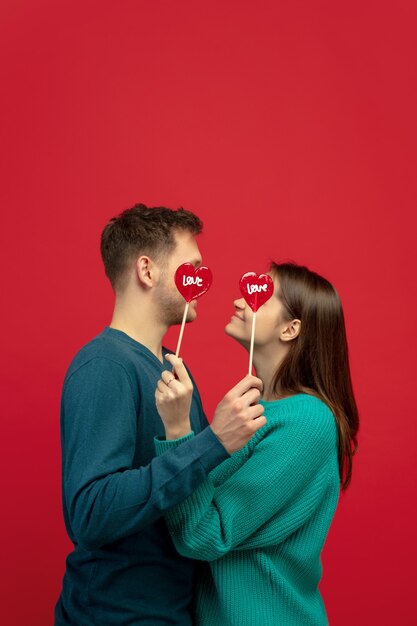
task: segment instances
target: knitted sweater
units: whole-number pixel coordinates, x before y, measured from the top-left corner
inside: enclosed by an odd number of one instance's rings
[[[192,601],[194,577],[194,562],[177,554],[162,515],[189,495],[228,454],[207,424],[195,384],[190,413],[191,425],[197,435],[188,441],[178,439],[177,446],[162,457],[155,457],[154,436],[164,433],[164,427],[155,405],[155,388],[163,370],[171,367],[167,360],[163,363],[143,345],[119,330],[108,328],[82,348],[70,365],[64,384],[61,408],[63,504],[66,527],[74,548],[68,556],[62,591],[55,609],[55,626],[160,626],[164,625],[191,626],[190,606]]]
[[[328,622],[318,587],[321,576],[320,554],[337,504],[339,493],[339,477],[337,453],[337,430],[333,414],[321,400],[306,394],[299,394],[279,401],[263,402],[268,423],[257,432],[245,447],[211,471],[208,479],[199,485],[192,495],[171,510],[166,516],[167,524],[177,549],[182,555],[207,562],[199,564],[195,604],[197,626],[322,626]],[[177,443],[155,440],[156,452],[160,454]]]

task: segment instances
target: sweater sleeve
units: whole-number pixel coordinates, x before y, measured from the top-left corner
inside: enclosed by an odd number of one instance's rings
[[[192,375],[186,364],[185,366],[186,368],[191,380],[193,385],[194,391],[193,391],[197,407],[200,426],[201,430],[205,429],[208,425],[208,421],[203,408],[200,394],[198,388]]]
[[[137,438],[137,412],[130,379],[124,367],[106,358],[95,358],[74,372],[65,384],[62,403],[63,493],[70,538],[87,549],[93,550],[136,532],[160,518],[172,507],[184,499],[206,478],[211,470],[229,456],[209,427],[195,437],[191,433],[176,442],[177,446],[171,449],[163,456],[154,458],[147,466],[132,468]]]
[[[245,462],[222,483],[219,477],[223,466],[215,470],[216,480],[211,476],[197,488],[193,494],[166,515],[167,524],[177,549],[182,555],[201,560],[216,560],[232,550],[244,550],[272,543],[278,544],[305,523],[313,513],[322,497],[328,478],[330,463],[334,462],[336,454],[336,432],[333,416],[326,419],[299,419],[265,428],[265,432]],[[231,463],[233,458],[225,463]]]

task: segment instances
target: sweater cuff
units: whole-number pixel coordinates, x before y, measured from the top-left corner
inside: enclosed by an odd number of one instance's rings
[[[168,449],[177,447],[182,444],[188,447],[190,456],[197,459],[203,467],[207,474],[219,464],[230,457],[230,455],[213,432],[209,425],[204,430],[196,435],[192,432],[180,439],[168,441],[155,437],[154,442],[157,456],[161,455]]]
[[[200,461],[205,468],[207,472],[209,472],[226,459],[230,458],[230,454],[228,452],[214,433],[211,427],[208,426],[196,436],[193,442],[194,450],[200,457]]]
[[[154,437],[154,443],[157,456],[159,456],[169,449],[177,447],[183,443],[194,437],[194,432],[190,431],[188,434],[178,439],[171,440],[167,440],[161,437]]]

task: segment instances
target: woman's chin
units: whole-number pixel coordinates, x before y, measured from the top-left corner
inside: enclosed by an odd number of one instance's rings
[[[228,336],[232,338],[240,344],[246,348],[249,344],[248,340],[242,337],[237,333],[235,328],[233,322],[229,322],[225,327],[225,332]]]
[[[236,337],[233,327],[233,323],[231,322],[230,322],[225,326],[225,333],[231,337],[233,338],[237,338]]]

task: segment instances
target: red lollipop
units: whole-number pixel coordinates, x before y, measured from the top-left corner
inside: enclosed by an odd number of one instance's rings
[[[274,290],[274,284],[272,278],[267,274],[262,274],[258,276],[255,272],[248,272],[241,277],[239,285],[243,297],[254,313],[268,300],[272,297]]]
[[[190,263],[184,263],[177,268],[175,275],[175,283],[178,290],[187,302],[188,303],[204,294],[210,288],[212,281],[212,272],[207,266],[201,266],[196,268]]]
[[[207,266],[201,266],[196,268],[190,263],[184,263],[177,268],[175,275],[175,283],[178,290],[184,298],[186,302],[176,352],[176,356],[178,356],[181,344],[187,315],[190,302],[206,293],[212,283],[212,272]]]
[[[256,318],[256,314],[259,308],[268,300],[272,297],[274,290],[274,284],[272,278],[267,274],[262,274],[258,276],[255,272],[247,272],[241,278],[239,284],[242,295],[253,312],[249,364],[249,376],[252,372],[253,353]]]

